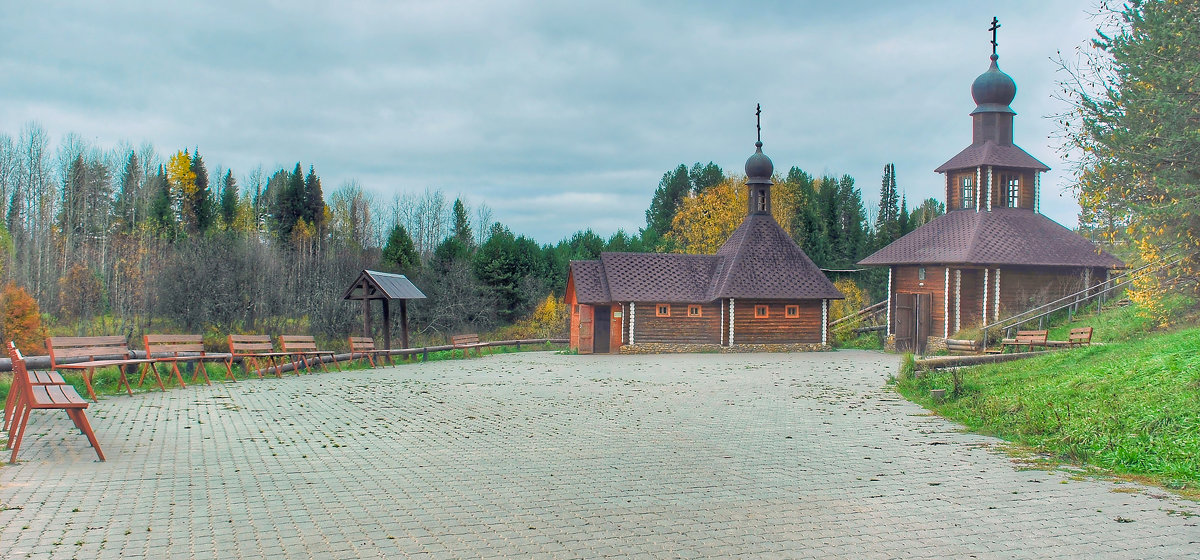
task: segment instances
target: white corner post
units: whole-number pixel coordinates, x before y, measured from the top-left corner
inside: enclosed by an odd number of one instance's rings
[[[993,179],[993,166],[988,166],[987,179],[987,210],[990,211],[992,210],[992,201]]]
[[[989,276],[990,269],[985,267],[984,269],[982,307],[982,322],[981,327],[988,324],[988,298]]]
[[[1000,303],[1001,297],[1000,276],[1001,270],[998,266],[995,272],[995,279],[994,296],[995,300],[994,309],[994,315],[995,320],[999,320],[1000,314]]]
[[[729,316],[728,320],[729,338],[729,346],[734,346],[734,330],[735,308],[735,298],[729,298]]]
[[[631,347],[634,343],[635,312],[636,308],[636,302],[629,302],[629,335],[628,342]]]
[[[894,267],[889,266],[889,271],[887,289],[886,320],[886,336],[892,336],[891,323],[892,295],[892,287],[893,271]]]
[[[822,299],[822,326],[821,341],[822,345],[828,345],[828,299]]]
[[[955,330],[956,332],[961,330],[961,288],[962,280],[961,269],[955,269],[956,288],[955,295]]]
[[[1041,172],[1038,171],[1034,171],[1034,211],[1040,213],[1040,180]]]
[[[949,338],[949,319],[948,315],[949,305],[949,287],[950,271],[949,266],[945,267],[944,279],[943,301],[944,305],[943,308],[944,338]]]
[[[975,208],[977,212],[981,209],[983,202],[982,166],[977,166],[974,186]]]

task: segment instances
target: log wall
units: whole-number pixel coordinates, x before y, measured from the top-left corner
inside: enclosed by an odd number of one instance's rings
[[[701,305],[701,317],[689,317],[687,314],[689,303],[670,303],[670,317],[656,317],[657,303],[635,303],[636,307],[634,323],[634,344],[653,343],[719,344],[721,336],[721,306],[719,301]]]
[[[788,301],[735,299],[735,310],[733,339],[734,345],[749,344],[780,344],[799,343],[812,344],[821,342],[821,329],[822,307],[821,300],[792,300]],[[799,317],[789,318],[784,315],[786,305],[799,305]],[[755,305],[768,305],[768,314],[766,318],[754,317]]]

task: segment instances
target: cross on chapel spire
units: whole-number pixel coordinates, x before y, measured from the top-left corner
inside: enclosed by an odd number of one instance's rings
[[[759,102],[756,106],[756,119],[757,137],[757,141],[756,146],[761,148],[761,105]]]
[[[992,32],[992,38],[991,43],[993,50],[993,55],[996,55],[997,45],[998,47],[997,38],[997,29],[1002,26],[998,23],[998,18],[994,16],[990,26],[988,30]]]

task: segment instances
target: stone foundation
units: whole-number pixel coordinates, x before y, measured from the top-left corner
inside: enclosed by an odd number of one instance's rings
[[[619,353],[624,354],[696,353],[739,353],[762,352],[802,352],[825,351],[832,350],[831,346],[817,343],[807,344],[740,344],[729,346],[710,344],[639,343],[634,345],[624,345],[619,348]]]

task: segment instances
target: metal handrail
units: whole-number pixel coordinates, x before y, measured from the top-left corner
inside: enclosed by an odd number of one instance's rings
[[[1035,320],[1070,307],[1085,303],[1128,285],[1134,281],[1137,277],[1151,269],[1158,269],[1177,264],[1189,257],[1185,256],[1180,256],[1169,262],[1158,261],[1146,264],[1136,269],[1125,272],[1115,278],[1111,278],[1040,306],[989,324],[981,328],[982,337],[986,344],[988,330],[995,328],[1011,329],[1013,326]]]

